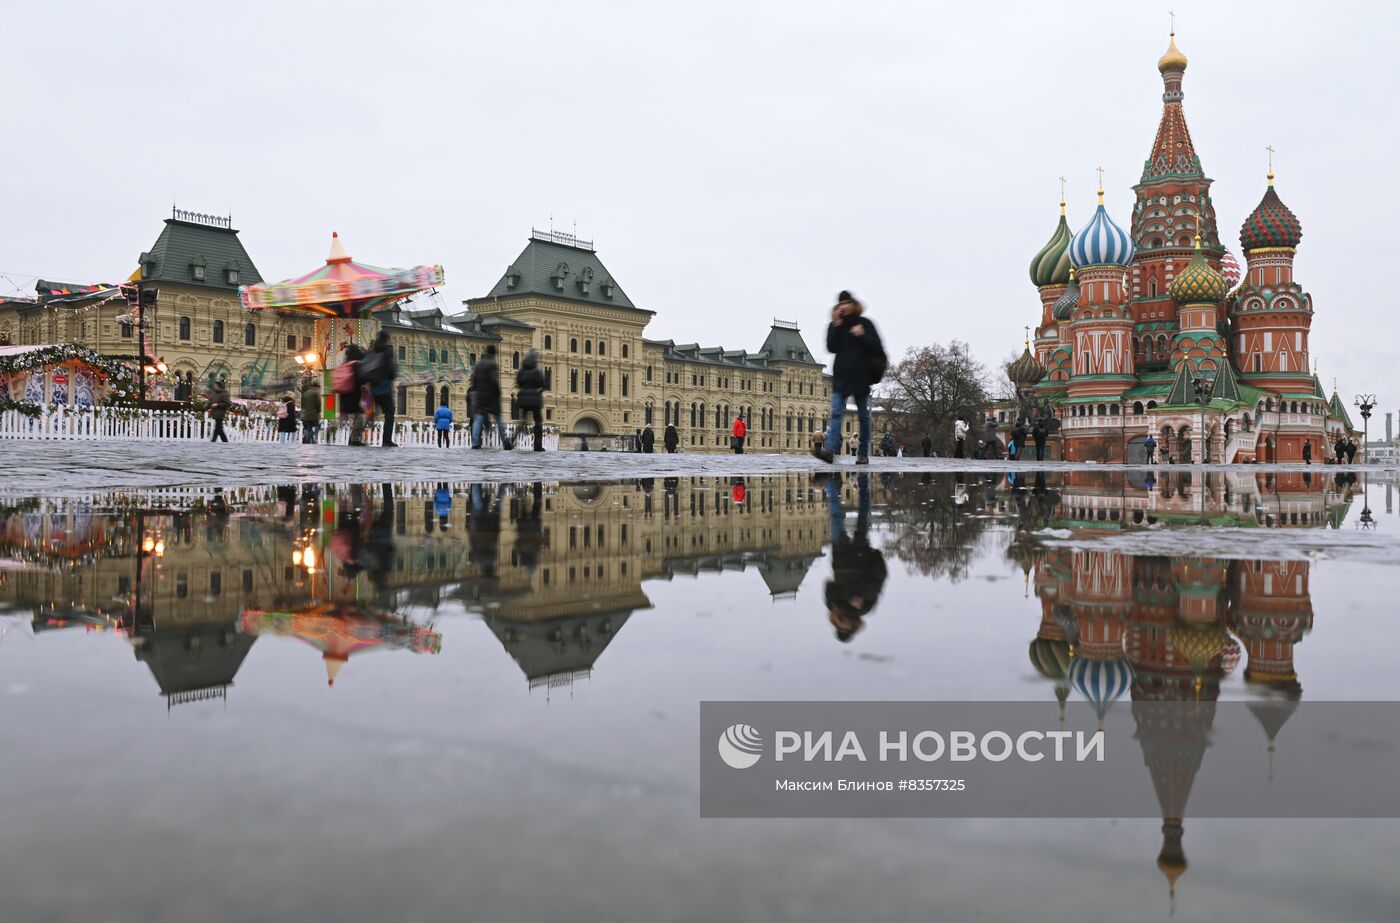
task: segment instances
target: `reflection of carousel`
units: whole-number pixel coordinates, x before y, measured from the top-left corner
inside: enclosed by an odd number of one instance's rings
[[[438,653],[441,648],[441,635],[426,628],[352,606],[321,604],[304,610],[285,612],[271,612],[253,609],[244,610],[238,622],[239,632],[250,635],[279,635],[299,638],[322,652],[329,684],[333,685],[340,670],[350,657],[371,650],[407,649],[415,653]]]
[[[313,317],[315,321],[315,345],[311,352],[297,357],[298,363],[311,370],[324,369],[344,345],[352,342],[366,346],[369,332],[362,325],[372,312],[444,283],[442,266],[418,266],[407,270],[383,268],[357,262],[352,259],[337,234],[333,234],[330,252],[324,266],[304,275],[280,282],[240,287],[240,301],[249,310],[270,310]],[[335,417],[335,403],[329,381],[323,381],[326,417]]]

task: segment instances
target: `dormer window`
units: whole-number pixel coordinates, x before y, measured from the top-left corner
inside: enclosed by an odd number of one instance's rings
[[[586,267],[581,273],[577,284],[581,293],[585,295],[589,294],[590,288],[594,275],[591,267]]]
[[[605,278],[601,285],[601,291],[604,297],[609,300],[613,299],[615,290],[615,286],[610,278]]]
[[[227,283],[231,285],[238,285],[240,280],[240,266],[236,263],[228,263],[224,268]]]
[[[569,268],[566,263],[561,262],[557,267],[555,273],[551,278],[557,291],[563,291],[564,287],[565,279],[569,273]]]
[[[197,255],[191,263],[191,268],[192,280],[200,282],[205,281],[206,275],[206,262],[203,257]]]
[[[513,289],[519,284],[520,278],[520,274],[514,266],[509,267],[505,276],[505,285],[507,289]]]

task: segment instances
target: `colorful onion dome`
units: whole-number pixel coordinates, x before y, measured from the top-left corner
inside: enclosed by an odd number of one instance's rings
[[[1242,657],[1242,649],[1238,642],[1232,637],[1222,652],[1221,657],[1221,666],[1223,671],[1226,675],[1230,675],[1237,667]]]
[[[1075,310],[1078,306],[1080,297],[1079,286],[1075,272],[1072,267],[1069,272],[1068,286],[1064,294],[1053,304],[1053,318],[1058,321],[1065,321],[1071,319]]]
[[[1031,641],[1029,651],[1031,663],[1039,675],[1048,679],[1056,680],[1066,678],[1072,658],[1069,642],[1065,640],[1036,637]]]
[[[1230,292],[1238,287],[1243,278],[1243,269],[1228,248],[1222,248],[1221,267],[1221,273],[1225,279]]]
[[[1022,355],[1011,363],[1007,368],[1007,374],[1012,383],[1021,388],[1029,388],[1039,383],[1047,374],[1047,369],[1031,354],[1028,342]]]
[[[1188,265],[1175,276],[1168,287],[1169,294],[1179,304],[1203,303],[1217,304],[1223,300],[1229,291],[1229,287],[1223,274],[1209,265],[1201,248],[1201,238],[1197,234],[1195,244],[1196,250]]]
[[[1296,248],[1302,236],[1301,223],[1291,210],[1278,197],[1273,184],[1274,175],[1271,171],[1268,175],[1269,184],[1263,199],[1243,224],[1241,231],[1241,245],[1245,252],[1266,248]]]
[[[1188,60],[1175,44],[1173,31],[1170,38],[1169,47],[1159,60],[1158,65],[1159,72],[1165,73],[1170,72],[1183,72],[1187,68]]]
[[[1037,287],[1064,284],[1068,281],[1070,266],[1068,251],[1071,235],[1065,215],[1065,204],[1063,199],[1060,203],[1061,210],[1059,221],[1052,236],[1033,258],[1030,265],[1030,278]]]
[[[1069,249],[1070,259],[1075,269],[1081,269],[1086,266],[1110,265],[1127,266],[1135,254],[1135,247],[1130,236],[1109,217],[1103,203],[1103,192],[1100,188],[1098,206],[1091,220],[1073,237]]]
[[[1183,654],[1195,673],[1205,672],[1212,660],[1226,649],[1232,640],[1224,627],[1218,623],[1209,623],[1204,625],[1192,625],[1180,624],[1172,626],[1168,636],[1173,649]]]
[[[1069,677],[1072,684],[1094,707],[1101,721],[1105,716],[1110,705],[1129,690],[1134,678],[1133,668],[1126,659],[1100,660],[1076,657],[1070,666]]]

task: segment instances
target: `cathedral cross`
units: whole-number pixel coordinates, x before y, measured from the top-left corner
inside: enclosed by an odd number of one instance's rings
[[[1169,14],[1171,26],[1170,31],[1171,35],[1174,36],[1175,26],[1175,13],[1173,10],[1169,10]]]
[[[1271,145],[1269,145],[1265,147],[1268,154],[1268,169],[1271,174],[1273,172],[1272,163],[1272,158],[1275,148]]]

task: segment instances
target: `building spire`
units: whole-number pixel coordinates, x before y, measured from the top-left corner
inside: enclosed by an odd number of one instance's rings
[[[1267,145],[1266,150],[1268,153],[1268,167],[1267,178],[1269,187],[1273,187],[1275,175],[1272,164],[1272,158],[1275,151],[1273,145]]]
[[[1098,198],[1098,203],[1102,206],[1104,198],[1104,192],[1103,181],[1104,169],[1100,165],[1096,170],[1098,177],[1098,188],[1097,192]]]
[[[1060,207],[1060,213],[1063,217],[1066,213],[1065,189],[1067,181],[1065,177],[1062,175],[1058,178],[1060,186],[1060,199],[1059,203]]]

